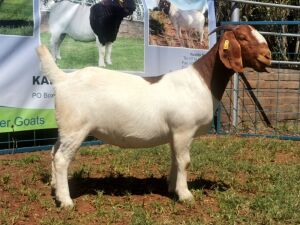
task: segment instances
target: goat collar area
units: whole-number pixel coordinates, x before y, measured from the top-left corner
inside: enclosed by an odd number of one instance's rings
[[[218,51],[219,47],[219,43],[216,43],[209,52],[204,55],[193,64],[193,67],[197,70],[199,75],[204,81],[214,97],[219,101],[220,101],[222,97],[230,78],[234,73],[233,69],[228,69],[221,61]],[[224,43],[224,48],[226,47]],[[228,44],[229,46],[229,42],[228,40]]]

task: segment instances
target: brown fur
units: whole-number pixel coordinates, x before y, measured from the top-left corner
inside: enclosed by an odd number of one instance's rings
[[[230,78],[235,72],[243,72],[244,67],[251,67],[259,72],[266,72],[265,68],[267,65],[258,60],[257,61],[258,56],[264,57],[267,63],[271,61],[271,54],[267,44],[265,43],[259,43],[257,39],[251,33],[253,28],[248,25],[239,25],[224,33],[216,45],[205,55],[196,61],[193,65],[200,74],[215,97],[220,101]],[[224,48],[225,39],[229,42],[228,49]]]

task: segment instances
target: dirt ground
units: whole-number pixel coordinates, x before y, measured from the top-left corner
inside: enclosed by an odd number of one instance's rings
[[[209,220],[210,218],[208,214],[201,205],[187,206],[176,201],[173,196],[168,193],[167,188],[167,170],[162,174],[153,163],[150,176],[139,170],[145,162],[143,162],[134,169],[130,169],[130,175],[120,174],[117,170],[116,166],[109,164],[114,161],[114,156],[110,154],[105,155],[105,157],[96,157],[92,155],[77,155],[76,159],[71,164],[69,172],[69,183],[71,196],[76,206],[73,210],[69,210],[61,209],[56,205],[50,185],[51,158],[49,151],[38,152],[8,155],[0,155],[0,169],[1,173],[0,182],[0,224],[28,225],[39,224],[45,225],[70,224],[147,224],[147,211],[159,211],[154,213],[160,221],[167,220],[166,224],[173,224],[177,220],[182,220],[182,216],[186,217],[190,214],[199,216],[201,212],[201,219]],[[214,199],[207,194],[202,202],[212,210],[218,210],[218,207]],[[203,186],[209,191],[216,184],[204,181]],[[93,151],[103,148],[98,146],[96,147],[88,147]],[[193,182],[198,183],[203,181],[196,180]],[[167,214],[161,217],[161,213]],[[101,167],[102,164],[102,169],[93,169]],[[172,218],[168,217],[172,214]]]
[[[120,149],[109,145],[93,146],[81,148],[71,164],[69,171],[69,181],[71,197],[74,201],[76,207],[71,210],[61,209],[57,206],[50,187],[51,167],[51,160],[50,151],[35,152],[9,155],[0,155],[0,225],[57,225],[130,224],[225,224],[258,224],[299,224],[300,218],[298,213],[299,201],[295,196],[299,195],[299,181],[300,143],[296,142],[254,138],[216,137],[209,136],[195,141],[191,149],[192,165],[189,169],[188,184],[195,198],[195,203],[181,203],[167,191],[167,176],[170,165],[169,145],[160,146],[156,148],[139,150],[129,149]],[[270,187],[278,187],[272,194]],[[279,209],[278,202],[284,197]],[[286,184],[281,181],[288,177]],[[289,195],[284,194],[289,190]],[[266,202],[261,201],[266,198]],[[282,218],[277,217],[282,214]],[[269,223],[265,221],[274,221]]]

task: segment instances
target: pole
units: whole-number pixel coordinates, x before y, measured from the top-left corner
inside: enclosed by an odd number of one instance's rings
[[[236,73],[234,74],[233,83],[234,81],[233,88],[233,110],[232,123],[234,128],[237,129],[238,123],[238,100],[239,82],[239,77],[238,73]],[[231,11],[231,21],[236,22],[238,22],[240,19],[240,15],[239,4],[235,2],[232,2],[231,5],[232,6]]]
[[[276,7],[290,9],[294,9],[299,10],[300,8],[300,6],[294,5],[290,5],[280,4],[276,3],[278,4],[263,2],[259,1],[255,1],[251,0],[252,1],[246,0],[230,0],[233,2],[238,3],[249,4],[265,6],[270,7]],[[296,2],[295,4],[297,4]]]

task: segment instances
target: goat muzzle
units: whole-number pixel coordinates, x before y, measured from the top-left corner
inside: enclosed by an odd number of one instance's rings
[[[271,60],[269,56],[267,55],[263,56],[265,55],[260,54],[259,56],[258,54],[257,60],[262,63],[268,66],[271,66]]]

